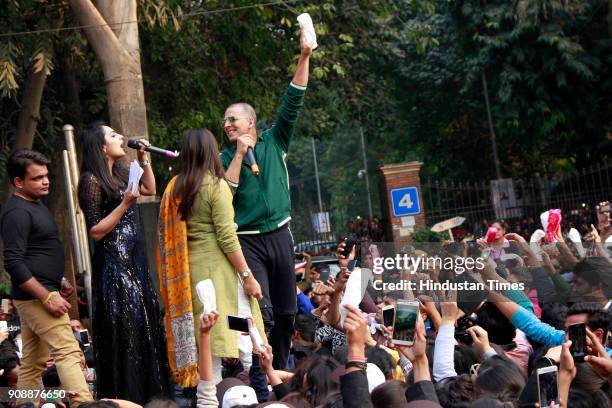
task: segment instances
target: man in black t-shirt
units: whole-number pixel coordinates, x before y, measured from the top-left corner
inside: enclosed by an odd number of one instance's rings
[[[71,305],[65,300],[74,290],[63,278],[65,262],[63,246],[52,214],[40,200],[49,193],[48,159],[39,152],[24,149],[14,152],[9,160],[7,168],[9,177],[15,188],[14,195],[4,204],[0,218],[0,232],[4,246],[4,267],[11,277],[12,287],[11,294],[21,319],[22,349],[23,356],[17,385],[18,389],[33,390],[42,389],[42,375],[50,355],[54,360],[64,389],[78,393],[70,402],[76,405],[92,399],[80,365],[80,349],[72,332],[67,312]],[[29,401],[39,404],[37,398],[16,400],[18,404]]]

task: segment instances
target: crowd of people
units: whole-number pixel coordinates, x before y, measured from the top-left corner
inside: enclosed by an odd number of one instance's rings
[[[81,323],[68,318],[73,287],[64,277],[64,250],[53,215],[41,201],[49,192],[48,158],[33,150],[18,150],[9,158],[7,171],[16,192],[3,206],[0,221],[5,266],[12,283],[10,299],[3,300],[0,333],[0,387],[9,387],[5,399],[13,406],[78,406],[82,408],[176,407],[178,403],[200,407],[511,407],[526,406],[599,407],[612,406],[611,318],[612,264],[605,242],[612,232],[609,203],[599,203],[596,224],[582,234],[563,230],[560,210],[547,211],[543,228],[528,238],[510,231],[503,221],[492,222],[477,241],[447,242],[432,250],[407,246],[400,253],[370,244],[384,240],[378,219],[364,220],[351,226],[352,235],[334,248],[340,272],[325,277],[307,261],[303,282],[296,279],[292,236],[288,227],[291,211],[285,161],[307,83],[312,45],[302,33],[300,58],[273,127],[258,134],[255,109],[243,102],[228,106],[222,122],[231,147],[220,152],[211,131],[195,128],[184,133],[178,173],[168,184],[162,196],[158,229],[158,266],[161,302],[153,288],[146,261],[144,243],[135,203],[139,195],[156,195],[155,179],[146,152],[147,140],[139,140],[138,160],[144,171],[138,185],[130,183],[127,169],[122,165],[124,136],[100,122],[80,131],[81,168],[78,196],[94,246],[92,286],[92,338],[83,335]],[[382,260],[402,257],[480,261],[459,269],[440,263],[388,267]],[[410,317],[398,313],[405,303],[416,307]],[[449,284],[459,281],[472,285],[468,291]],[[40,391],[57,386],[66,393]]]

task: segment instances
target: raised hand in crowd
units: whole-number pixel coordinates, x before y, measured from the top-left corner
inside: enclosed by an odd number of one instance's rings
[[[353,259],[355,258],[355,250],[356,246],[354,246],[348,256],[344,256],[344,250],[346,246],[346,241],[343,241],[339,243],[339,244],[336,251],[336,256],[339,262],[340,267],[343,268],[348,267],[348,262]]]
[[[426,348],[427,344],[426,337],[426,331],[425,326],[420,314],[417,314],[417,319],[414,336],[414,342],[412,346],[405,346],[395,345],[395,348],[403,355],[410,360],[413,366],[414,378],[414,382],[423,381],[431,381],[428,361],[426,353]]]
[[[594,370],[602,377],[606,379],[610,382],[612,382],[612,360],[601,343],[596,335],[588,328],[586,329],[587,335],[587,339],[589,354],[585,357],[585,361],[589,363]]]
[[[436,307],[436,304],[430,296],[424,295],[420,295],[418,298],[421,307],[429,319],[436,330],[438,330],[440,326],[441,322],[441,316]]]
[[[367,320],[363,315],[359,308],[348,304],[344,306],[347,311],[347,314],[344,321],[344,328],[348,341],[348,360],[359,360],[365,362],[365,350],[367,326]],[[347,369],[347,373],[356,370],[359,368],[351,367]]]
[[[457,291],[452,290],[448,292],[448,294],[443,300],[440,304],[441,310],[441,325],[450,324],[454,326],[456,321],[464,315],[463,311],[458,308],[457,303]]]
[[[265,373],[268,379],[268,383],[273,387],[283,382],[277,371],[273,368],[272,364],[273,360],[273,352],[272,347],[266,344],[267,345],[263,345],[264,349],[259,352],[259,363],[261,367]]]
[[[312,291],[313,295],[325,296],[326,295],[333,295],[335,291],[334,287],[331,286],[319,281],[317,282],[316,282]]]
[[[586,240],[592,243],[593,248],[592,250],[594,256],[599,256],[604,257],[608,259],[608,255],[602,244],[605,241],[600,236],[595,226],[591,224],[591,230],[586,236]]]
[[[561,347],[560,362],[558,373],[559,393],[560,407],[568,407],[569,390],[571,383],[576,376],[577,372],[573,358],[570,351],[571,341],[566,341]]]
[[[214,376],[213,371],[212,356],[210,335],[212,329],[215,325],[219,317],[219,313],[215,311],[207,314],[203,314],[200,318],[200,344],[199,359],[200,379],[206,381],[213,381]]]
[[[600,202],[597,207],[597,211],[598,227],[602,240],[605,241],[612,233],[612,226],[610,216],[610,201]]]
[[[480,353],[484,355],[489,352],[494,351],[490,345],[487,331],[482,328],[483,327],[477,326],[472,326],[466,330],[471,337],[473,341],[473,345]]]
[[[340,272],[335,280],[333,287],[333,292],[330,297],[330,304],[328,309],[326,313],[326,318],[327,322],[331,325],[335,325],[339,322],[340,318],[340,302],[349,277],[351,273],[346,266],[341,266]]]
[[[514,233],[507,233],[504,237],[510,241],[513,241],[517,243],[521,249],[523,253],[527,258],[527,263],[526,261],[527,266],[532,267],[537,267],[541,266],[541,261],[537,257],[535,253],[529,244],[524,237],[518,234]]]

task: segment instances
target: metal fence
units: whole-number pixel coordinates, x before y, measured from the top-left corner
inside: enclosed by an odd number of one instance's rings
[[[561,174],[551,174],[524,179],[513,179],[516,206],[507,209],[505,219],[512,219],[532,217],[537,219],[540,213],[551,208],[561,208],[565,214],[576,214],[580,209],[593,208],[598,202],[610,200],[612,161],[593,165],[578,171]],[[428,225],[456,216],[462,216],[467,219],[464,225],[469,228],[486,220],[490,221],[497,217],[493,203],[491,181],[485,181],[458,183],[426,179],[422,184],[422,192]]]

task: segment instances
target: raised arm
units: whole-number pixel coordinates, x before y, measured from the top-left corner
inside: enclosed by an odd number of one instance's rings
[[[309,78],[309,63],[310,57],[312,53],[312,49],[309,45],[306,40],[304,31],[301,31],[300,36],[300,56],[297,65],[296,71],[292,80],[293,84],[303,87],[307,86]]]
[[[210,333],[219,316],[216,311],[200,317],[200,329],[199,338],[200,342],[199,359],[200,380],[197,389],[197,408],[211,408],[220,406],[216,397],[216,388],[214,382],[212,363],[212,357]]]

